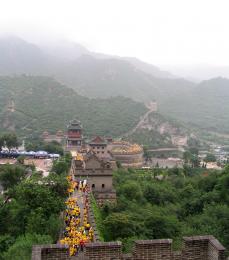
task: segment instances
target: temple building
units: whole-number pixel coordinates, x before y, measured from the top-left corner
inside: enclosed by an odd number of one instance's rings
[[[83,142],[82,130],[82,126],[79,120],[73,119],[75,120],[70,121],[69,125],[67,127],[66,147],[66,150],[69,151],[78,151],[81,149]]]

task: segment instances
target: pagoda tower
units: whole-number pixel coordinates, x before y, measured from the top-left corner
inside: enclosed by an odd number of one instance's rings
[[[82,132],[82,127],[81,122],[75,119],[71,121],[70,121],[68,126],[67,127],[67,131],[66,150],[71,151],[79,151],[81,148],[83,139]]]

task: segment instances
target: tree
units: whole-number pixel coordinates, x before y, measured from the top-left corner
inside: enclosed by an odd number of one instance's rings
[[[2,259],[1,257],[1,253],[7,251],[8,249],[15,241],[14,237],[11,236],[7,234],[5,235],[0,235],[0,259]]]
[[[4,165],[0,167],[0,181],[2,185],[5,190],[14,186],[17,184],[25,177],[26,173],[25,169],[23,166],[15,165]]]
[[[174,201],[175,199],[175,194],[171,187],[167,186],[164,186],[160,184],[155,183],[150,185],[149,184],[145,186],[144,192],[144,196],[150,203],[158,205],[163,205]]]
[[[49,176],[44,179],[47,182],[45,183],[49,183],[49,189],[58,196],[62,197],[63,198],[67,197],[68,193],[67,192],[68,187],[68,183],[65,177],[61,175],[58,175],[54,173],[50,173]]]
[[[63,155],[63,149],[61,144],[55,141],[53,141],[49,143],[45,143],[43,147],[43,151],[44,150],[50,153],[56,153],[62,155]]]
[[[192,155],[192,156],[190,160],[191,164],[193,168],[198,168],[200,165],[200,160],[198,156],[199,155],[193,154]]]
[[[26,232],[28,233],[45,234],[46,234],[45,231],[46,223],[47,225],[46,217],[45,217],[43,209],[40,207],[32,211],[28,217],[28,219],[26,227]]]
[[[216,158],[214,154],[212,154],[208,153],[204,159],[204,160],[206,163],[211,162],[216,162]]]
[[[229,220],[228,222],[229,216],[229,209],[228,205],[223,204],[220,204],[216,205],[210,205],[205,207],[203,213],[199,215],[193,216],[190,220],[190,222],[191,226],[198,230],[199,235],[200,234],[210,234],[218,238],[221,243],[227,248],[229,248]]]
[[[51,237],[46,235],[30,234],[27,234],[20,236],[17,238],[15,243],[9,248],[7,252],[3,254],[5,260],[30,260],[31,258],[32,246],[35,244],[48,244],[53,242],[52,238]]]
[[[64,209],[64,198],[62,198],[56,193],[52,192],[52,191],[47,180],[46,179],[42,179],[42,183],[37,183],[33,181],[28,181],[20,183],[15,189],[14,196],[21,205],[23,205],[28,208],[32,211],[38,208],[42,208],[42,212],[45,216],[47,219],[52,214],[57,214],[62,210]]]
[[[52,171],[56,173],[57,174],[64,174],[62,173],[66,174],[68,173],[69,167],[67,162],[61,159],[62,160],[55,161],[52,168]]]
[[[185,151],[183,154],[184,163],[189,163],[192,156],[192,155],[190,151]]]
[[[134,228],[133,224],[130,219],[129,215],[124,213],[112,213],[105,219],[103,223],[105,228],[106,234],[106,238],[112,240],[114,240],[118,238],[123,238],[128,237],[134,234]]]
[[[18,147],[18,143],[17,136],[13,133],[8,133],[10,134],[5,134],[0,138],[1,142],[0,140],[1,148],[5,143],[6,145],[9,149],[15,148],[13,147]]]
[[[121,191],[128,200],[138,200],[142,198],[142,192],[140,187],[137,183],[132,181],[129,181],[127,182],[120,187]]]
[[[24,155],[20,155],[17,159],[17,162],[20,164],[24,165],[24,162],[26,157]]]
[[[175,238],[180,235],[181,229],[180,224],[178,220],[175,216],[171,215],[166,215],[158,209],[155,208],[151,215],[147,218],[145,222],[146,230],[146,235],[149,239],[170,238]]]
[[[50,153],[56,153],[62,155],[63,155],[63,149],[61,144],[55,141],[49,142],[51,143],[46,143],[40,140],[35,140],[37,141],[33,141],[26,143],[26,150],[29,151],[37,151],[42,150],[46,151]]]

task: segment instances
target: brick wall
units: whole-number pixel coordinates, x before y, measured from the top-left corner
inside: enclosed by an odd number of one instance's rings
[[[122,246],[121,242],[102,242],[98,243],[94,243],[86,244],[85,249],[85,255],[88,259],[93,260],[117,260],[121,259],[122,255]]]
[[[172,255],[171,259],[174,260],[182,260],[182,253],[180,252],[172,252]]]
[[[171,259],[171,255],[172,251],[171,250],[172,240],[170,239],[159,239],[155,240],[143,240],[135,241],[135,243],[133,255],[133,259],[147,259],[166,260]]]
[[[193,237],[185,237],[183,240],[183,247],[181,252],[172,252],[172,240],[168,239],[146,240],[141,240],[135,241],[135,243],[132,254],[122,254],[122,246],[121,242],[98,242],[86,244],[84,253],[79,256],[81,257],[69,258],[67,247],[60,245],[53,245],[33,246],[32,260],[47,260],[56,259],[71,260],[75,259],[94,260],[161,260],[226,260],[225,249],[213,236],[197,236]]]
[[[207,236],[197,236],[193,237],[184,237],[183,240],[182,260],[208,260],[208,247],[209,237]]]
[[[225,249],[219,242],[219,241],[212,236],[209,241],[208,248],[208,260],[216,260],[214,259],[221,260],[225,260],[226,258],[225,253]]]
[[[182,254],[182,260],[226,260],[225,252],[225,248],[219,243],[219,241],[212,236],[196,236],[192,237],[186,237],[182,238],[184,239]]]
[[[53,245],[39,245],[33,246],[32,253],[32,260],[52,260],[56,259],[56,260],[60,259],[63,260],[67,260],[71,259],[69,257],[68,248],[63,245],[55,244]]]

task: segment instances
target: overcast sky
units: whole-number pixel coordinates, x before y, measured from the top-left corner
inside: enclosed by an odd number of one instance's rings
[[[170,64],[198,64],[229,65],[229,0],[108,0],[0,0],[0,32],[16,34],[32,41],[55,40],[62,37],[83,44],[91,50],[110,54],[114,54],[124,56],[134,56],[157,65]]]

